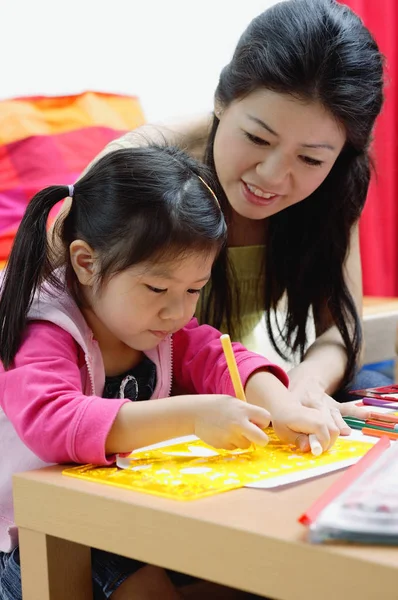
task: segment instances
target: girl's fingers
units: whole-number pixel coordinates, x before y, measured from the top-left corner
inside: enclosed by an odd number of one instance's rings
[[[265,409],[261,407],[251,404],[247,404],[247,411],[246,415],[249,420],[250,421],[261,429],[266,429],[269,425],[271,420],[271,416],[269,412]]]
[[[299,434],[296,438],[294,444],[295,442],[296,447],[302,452],[309,452],[311,449],[309,440],[309,436],[305,434]]]
[[[246,449],[250,448],[251,444],[250,440],[246,437],[244,435],[236,434],[233,438],[232,442],[236,449],[246,450]]]
[[[247,421],[242,429],[241,434],[243,436],[252,443],[261,446],[265,446],[269,443],[269,439],[265,432],[257,425],[249,421]]]

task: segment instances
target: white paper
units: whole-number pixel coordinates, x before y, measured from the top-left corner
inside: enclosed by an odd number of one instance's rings
[[[305,471],[301,471],[256,482],[245,487],[264,489],[272,488],[296,483],[349,467],[359,461],[361,457],[355,457],[355,458],[328,465],[312,468]],[[341,436],[342,439],[360,441],[375,444],[380,439],[378,438],[363,435],[360,430],[352,430],[352,433],[348,436]]]

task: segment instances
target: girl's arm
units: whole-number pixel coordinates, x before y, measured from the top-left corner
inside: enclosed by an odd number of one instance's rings
[[[183,435],[196,434],[211,445],[232,449],[239,447],[247,447],[253,442],[262,446],[268,441],[262,429],[269,425],[269,414],[262,408],[245,404],[227,395],[184,396],[143,402],[132,402],[127,399],[109,399],[94,395],[85,395],[82,390],[82,376],[87,372],[83,353],[70,334],[54,324],[46,322],[36,322],[29,325],[22,345],[17,354],[12,369],[0,372],[0,404],[24,444],[45,462],[111,464],[115,453],[126,453],[136,448]]]
[[[24,444],[45,462],[68,462],[106,464],[110,462],[104,452],[106,438],[120,408],[127,401],[123,399],[106,399],[93,395],[85,395],[83,391],[81,371],[87,373],[83,353],[70,334],[53,323],[38,321],[28,324],[22,345],[16,355],[14,363],[10,370],[5,371],[0,367],[0,404]]]
[[[252,443],[264,446],[269,439],[262,430],[269,426],[270,416],[264,408],[245,403],[231,396],[218,394],[202,395],[187,395],[142,402],[129,402],[122,406],[113,424],[106,441],[106,453],[120,453],[129,452],[134,449],[177,437],[194,434],[212,446],[225,449],[246,448]]]
[[[183,390],[184,393],[202,393],[207,394],[218,393],[230,395],[235,395],[227,364],[220,340],[221,332],[208,325],[199,326],[197,321],[194,317],[186,326],[173,335],[173,378],[178,390]],[[265,370],[270,372],[270,376],[280,383],[281,388],[286,390],[289,380],[284,370],[261,355],[249,351],[239,343],[233,343],[233,349],[243,386],[245,386],[249,378],[258,370]]]

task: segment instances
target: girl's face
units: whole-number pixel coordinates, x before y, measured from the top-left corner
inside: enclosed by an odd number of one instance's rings
[[[346,138],[344,130],[328,112],[318,102],[305,102],[293,97],[263,89],[259,89],[242,99],[233,102],[221,111],[219,124],[214,141],[214,159],[218,178],[234,211],[243,217],[250,219],[264,219],[308,197],[326,178],[344,145]]]
[[[215,254],[207,255],[192,253],[183,258],[170,262],[140,264],[114,275],[97,290],[91,285],[84,285],[83,290],[90,308],[82,310],[96,338],[102,345],[111,347],[120,342],[132,349],[142,351],[154,348],[168,335],[179,330],[189,322],[195,311],[200,292],[210,278],[212,266],[215,258]]]

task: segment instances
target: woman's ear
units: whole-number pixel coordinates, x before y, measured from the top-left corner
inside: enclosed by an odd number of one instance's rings
[[[96,269],[95,268],[97,259],[94,251],[85,241],[79,240],[74,240],[70,245],[69,250],[71,263],[79,282],[81,285],[90,286],[94,285]]]

